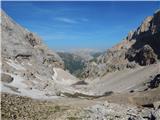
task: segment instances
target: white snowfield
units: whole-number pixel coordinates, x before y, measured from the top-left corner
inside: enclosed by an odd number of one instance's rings
[[[68,72],[63,70],[60,68],[53,68],[54,74],[52,77],[54,81],[55,79],[55,82],[60,84],[67,85],[71,85],[78,81],[79,80]]]
[[[8,74],[12,76],[10,77],[13,77],[13,81],[10,83],[5,83],[1,82],[1,91],[4,92],[15,94],[22,95],[22,96],[26,96],[37,99],[49,99],[58,98],[55,96],[49,96],[49,97],[45,95],[45,91],[41,91],[37,89],[31,88],[33,89],[29,89],[29,86],[24,82],[26,82],[24,78],[18,75]],[[9,73],[4,73],[7,74]]]
[[[78,79],[67,72],[59,68],[53,68],[53,70],[54,74],[52,75],[50,79],[45,76],[43,76],[36,74],[35,75],[36,78],[29,80],[19,74],[10,73],[2,72],[2,73],[10,75],[12,78],[13,76],[13,81],[9,83],[3,82],[0,83],[1,85],[1,91],[19,95],[26,96],[37,99],[51,99],[58,98],[58,95],[57,97],[56,92],[65,91],[72,92],[75,90],[70,86],[73,84],[78,81]],[[28,68],[23,64],[18,64],[14,61],[12,60],[8,60],[6,63],[17,71],[24,71]],[[52,86],[45,89],[44,88],[45,84]]]
[[[144,67],[139,67],[135,69],[131,69],[120,71],[109,73],[103,77],[102,78],[98,78],[94,80],[87,80],[85,81],[89,84],[87,85],[80,85],[82,86],[77,85],[73,86],[73,84],[74,84],[79,81],[79,80],[68,72],[60,68],[53,68],[53,72],[54,74],[49,78],[46,77],[41,75],[35,74],[35,78],[31,78],[31,80],[26,79],[26,78],[19,75],[19,74],[15,75],[14,73],[6,73],[4,74],[9,74],[12,78],[13,76],[13,81],[9,83],[7,83],[1,82],[1,87],[2,92],[5,92],[26,96],[37,99],[51,99],[58,98],[57,94],[55,93],[60,93],[64,92],[73,93],[77,92],[90,95],[101,95],[105,93],[110,91],[117,92],[129,92],[130,90],[137,89],[143,86],[143,83],[147,82],[150,78],[150,76],[157,75],[155,74],[160,73],[160,63],[159,63]],[[16,64],[13,60],[12,62],[11,60],[6,63],[11,67],[15,68],[17,71],[21,70],[25,71],[24,70],[28,68],[26,66],[21,64]]]
[[[20,64],[16,63],[12,60],[9,59],[7,62],[7,64],[8,64],[12,67],[18,70],[25,70],[25,68]]]

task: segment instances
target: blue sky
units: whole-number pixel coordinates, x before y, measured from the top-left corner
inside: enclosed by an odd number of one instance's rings
[[[152,15],[156,10],[160,8],[160,2],[117,2],[101,2],[82,2],[84,1],[78,2],[52,2],[54,1],[46,2],[41,1],[37,2],[33,2],[30,1],[26,2],[2,2],[2,7],[5,12],[10,16],[17,22],[31,31],[37,33],[50,48],[57,50],[66,50],[78,48],[106,49],[111,47],[119,42],[126,36],[129,31],[137,28],[145,17]]]

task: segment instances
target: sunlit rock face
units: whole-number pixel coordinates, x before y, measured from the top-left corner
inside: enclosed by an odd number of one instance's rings
[[[24,28],[15,22],[2,10],[1,13],[1,20],[2,18],[1,24],[2,32],[1,30],[2,38],[2,42],[1,40],[2,46],[1,56],[2,58],[2,91],[17,94],[28,96],[35,98],[44,98],[50,96],[56,96],[57,91],[61,90],[61,85],[56,86],[56,82],[59,84],[57,78],[58,80],[59,75],[57,72],[55,75],[56,70],[53,69],[59,69],[62,73],[61,78],[61,80],[67,78],[71,81],[74,79],[70,74],[64,71],[63,72],[64,64],[64,63],[60,57],[55,52],[51,51],[48,47],[44,45],[40,37]],[[64,77],[63,79],[62,77],[63,75]]]
[[[129,32],[126,38],[120,43],[107,50],[107,51],[98,57],[93,61],[90,62],[82,74],[83,77],[93,77],[104,76],[106,73],[111,72],[118,70],[122,70],[128,68],[134,68],[137,66],[144,66],[156,63],[160,57],[160,47],[159,49],[160,43],[160,10],[157,10],[154,14],[153,16],[150,16],[146,18],[136,30]]]
[[[48,63],[53,65],[54,66],[63,68],[63,63],[60,57],[55,53],[47,48],[42,42],[41,38],[39,37],[35,34],[22,27],[16,23],[8,16],[6,14],[4,11],[1,11],[1,16],[2,20],[1,24],[2,30],[2,58],[9,58],[13,60],[17,60],[21,62],[23,60],[34,61],[35,59],[37,63],[38,62],[42,64]]]

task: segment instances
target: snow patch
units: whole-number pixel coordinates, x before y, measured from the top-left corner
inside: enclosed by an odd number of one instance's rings
[[[58,83],[61,84],[66,85],[64,84],[68,85],[71,85],[76,82],[78,81],[77,78],[74,77],[74,76],[67,72],[59,68],[53,68],[54,74],[52,77],[53,80]]]
[[[53,80],[56,80],[58,75],[56,70],[57,69],[53,68],[54,75],[52,77]]]
[[[13,61],[12,60],[8,60],[7,64],[18,70],[25,70],[25,69],[21,64],[17,64]]]
[[[22,88],[26,88],[27,86],[24,82],[23,84],[24,79],[21,77],[17,75],[12,75],[12,74],[10,75],[14,78],[13,82],[12,82],[9,84],[15,87]]]
[[[28,87],[24,82],[26,80],[21,77],[20,76],[7,73],[8,74],[12,76],[14,78],[12,82],[10,83],[5,83],[1,82],[0,84],[1,88],[1,91],[4,92],[15,94],[23,96],[27,96],[35,99],[49,99],[58,98],[58,96],[49,96],[45,95],[47,94],[47,92],[38,90],[39,89],[33,89],[35,88],[29,89],[29,85]],[[17,92],[12,90],[12,89],[9,88],[12,87],[17,88]]]

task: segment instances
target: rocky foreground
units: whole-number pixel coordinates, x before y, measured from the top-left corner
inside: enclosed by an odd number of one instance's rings
[[[43,119],[52,120],[159,120],[160,118],[160,111],[159,107],[160,103],[156,102],[153,104],[148,104],[148,106],[144,107],[126,103],[125,104],[109,103],[103,98],[103,100],[99,99],[99,100],[95,99],[95,100],[80,99],[70,98],[63,98],[52,101],[44,101],[31,99],[31,98],[14,95],[6,94],[7,93],[2,93],[2,99],[1,103],[2,107],[2,119],[5,120],[15,119],[20,120],[45,120]]]

